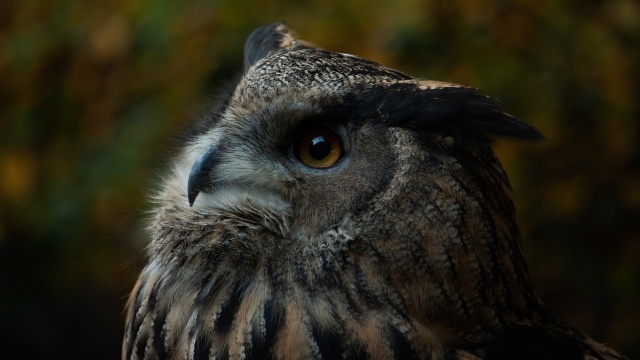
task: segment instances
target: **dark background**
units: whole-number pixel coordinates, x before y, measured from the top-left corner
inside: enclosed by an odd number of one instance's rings
[[[361,0],[351,1],[215,1],[123,0],[79,1],[0,0],[0,347],[5,358],[78,358],[113,359],[119,356],[126,298],[144,261],[145,219],[151,207],[147,200],[166,164],[172,136],[185,126],[190,114],[241,68],[243,41],[255,27],[285,19],[305,39],[335,51],[355,53],[416,76],[470,85],[502,100],[505,110],[538,127],[548,139],[538,143],[498,143],[495,148],[510,175],[532,277],[542,297],[565,319],[633,358],[640,358],[640,117],[640,4],[633,0],[583,1],[520,0],[510,1]]]

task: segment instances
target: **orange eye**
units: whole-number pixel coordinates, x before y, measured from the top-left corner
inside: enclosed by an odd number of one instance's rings
[[[295,155],[302,163],[308,166],[316,168],[327,168],[332,166],[338,162],[342,156],[343,150],[341,141],[338,135],[330,129],[322,126],[314,126],[306,131],[294,149]]]

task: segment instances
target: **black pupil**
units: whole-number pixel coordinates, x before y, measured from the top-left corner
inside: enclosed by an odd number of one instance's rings
[[[317,160],[321,160],[328,156],[331,150],[331,146],[329,142],[324,136],[317,136],[311,140],[309,147],[309,153],[311,157]]]

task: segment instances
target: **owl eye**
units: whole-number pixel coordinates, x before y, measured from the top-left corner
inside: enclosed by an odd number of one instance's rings
[[[296,145],[294,145],[294,153],[297,159],[304,164],[310,167],[317,168],[328,168],[334,165],[341,159],[343,152],[342,142],[339,136],[332,130],[323,126],[315,126],[306,130]]]

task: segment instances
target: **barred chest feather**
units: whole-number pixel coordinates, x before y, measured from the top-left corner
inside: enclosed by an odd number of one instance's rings
[[[349,257],[347,249],[355,239],[345,226],[330,230],[323,239],[311,247],[295,247],[278,234],[253,225],[238,229],[235,219],[202,217],[202,225],[174,223],[172,227],[158,228],[158,237],[151,246],[152,260],[143,272],[131,298],[131,321],[127,329],[128,337],[123,349],[127,358],[150,359],[154,358],[223,359],[313,359],[364,358],[373,359],[410,358],[431,352],[437,359],[444,351],[436,333],[419,324],[402,309],[402,300],[398,292],[379,280],[374,266]],[[279,253],[279,248],[289,254]]]

